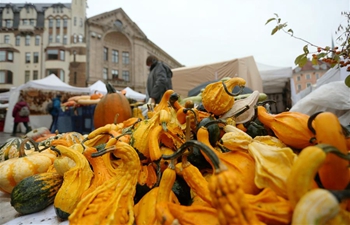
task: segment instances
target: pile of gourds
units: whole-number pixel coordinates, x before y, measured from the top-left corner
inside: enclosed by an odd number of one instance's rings
[[[132,116],[120,122],[108,123],[85,135],[74,132],[53,135],[37,142],[33,137],[10,139],[0,150],[2,156],[0,166],[0,190],[11,195],[11,205],[21,214],[36,213],[52,204],[59,219],[68,220],[70,224],[245,224],[350,224],[350,192],[347,188],[350,180],[349,159],[350,139],[348,131],[341,125],[334,113],[320,112],[310,116],[295,112],[269,113],[262,102],[255,105],[255,113],[248,123],[237,123],[236,118],[243,113],[223,119],[224,115],[234,107],[235,99],[231,92],[235,85],[243,87],[246,82],[240,78],[232,78],[208,85],[202,93],[203,110],[199,107],[188,107],[178,102],[179,96],[172,90],[167,91],[159,104],[154,107],[150,106],[146,118],[135,109]],[[10,153],[18,149],[19,155]]]

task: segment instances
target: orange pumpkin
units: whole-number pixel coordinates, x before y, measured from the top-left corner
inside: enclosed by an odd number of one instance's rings
[[[131,108],[128,100],[123,94],[117,93],[114,87],[108,82],[106,85],[107,90],[107,94],[103,96],[99,102],[96,106],[94,113],[94,125],[95,129],[103,126],[107,124],[115,123],[119,123],[131,118],[132,114]]]

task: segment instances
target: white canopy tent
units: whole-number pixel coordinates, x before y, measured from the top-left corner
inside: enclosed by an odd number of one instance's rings
[[[8,109],[5,120],[4,132],[8,133],[12,132],[13,127],[13,123],[12,111],[17,101],[20,94],[21,90],[30,89],[48,90],[53,91],[58,91],[76,93],[84,93],[89,94],[91,89],[87,88],[75,87],[67,84],[61,81],[56,75],[52,74],[42,79],[30,81],[12,90],[10,95]],[[32,128],[36,128],[44,126],[49,127],[51,122],[51,115],[30,115],[30,124]]]
[[[130,99],[133,99],[137,101],[144,101],[146,97],[146,95],[135,91],[129,87],[126,87],[126,88],[122,90],[126,92],[125,96]]]
[[[100,80],[97,81],[93,84],[89,86],[90,92],[90,94],[94,93],[95,91],[99,92],[103,94],[106,94],[107,93],[106,84]]]
[[[0,93],[0,101],[8,101],[10,96],[10,91],[6,92]]]
[[[292,67],[280,67],[272,66],[260,63],[256,63],[257,66],[262,80],[264,93],[268,94],[271,93],[282,93],[286,83],[291,79],[292,75]]]

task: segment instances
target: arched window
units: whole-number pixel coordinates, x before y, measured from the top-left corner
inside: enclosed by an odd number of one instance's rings
[[[16,46],[20,46],[20,42],[21,36],[19,35],[16,36],[15,44]]]
[[[116,20],[114,23],[114,27],[115,26],[118,28],[122,28],[123,25],[121,21],[120,20]]]
[[[36,35],[35,40],[35,45],[38,46],[39,46],[40,42],[40,36],[38,35]]]

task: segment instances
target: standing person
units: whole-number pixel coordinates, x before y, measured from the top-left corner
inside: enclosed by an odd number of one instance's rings
[[[11,136],[16,136],[17,127],[19,123],[23,123],[26,129],[26,133],[28,133],[30,130],[28,123],[29,123],[29,115],[30,113],[28,104],[24,101],[24,99],[21,95],[20,97],[17,103],[16,103],[12,112],[12,116],[14,117],[14,123],[13,130]]]
[[[52,122],[50,126],[50,132],[53,133],[57,130],[58,126],[58,119],[61,106],[61,96],[59,93],[52,101],[52,108],[49,113],[52,115]]]
[[[172,75],[173,75],[171,70],[167,65],[160,61],[159,61],[157,57],[153,56],[148,56],[146,60],[146,65],[150,68],[150,72],[147,79],[146,94],[146,102],[149,103],[154,104],[158,104],[160,101],[163,95],[168,89],[172,89]]]

